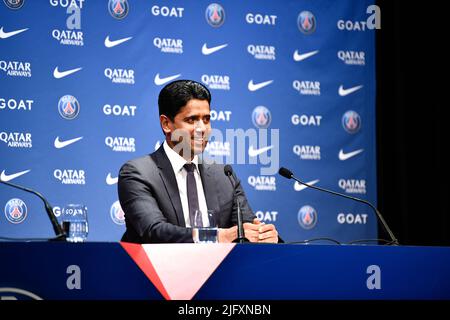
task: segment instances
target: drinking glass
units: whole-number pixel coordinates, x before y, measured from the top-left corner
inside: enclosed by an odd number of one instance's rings
[[[196,210],[194,218],[193,233],[193,237],[194,243],[218,243],[218,226],[214,214],[214,210],[207,210],[207,214],[205,216],[200,210]]]
[[[69,204],[63,208],[62,213],[62,224],[67,236],[66,240],[69,242],[84,242],[87,238],[89,229],[88,231],[87,209],[85,205],[81,204]]]

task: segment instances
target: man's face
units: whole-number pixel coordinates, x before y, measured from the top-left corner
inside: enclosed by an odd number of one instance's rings
[[[163,115],[160,118],[163,129],[167,136],[168,133],[168,142],[170,146],[180,153],[179,149],[183,148],[184,151],[189,150],[191,159],[196,154],[202,153],[206,146],[211,129],[210,120],[210,107],[207,100],[190,99],[185,106],[181,108],[179,112],[172,121]],[[185,156],[183,151],[182,155],[186,158],[190,156]]]

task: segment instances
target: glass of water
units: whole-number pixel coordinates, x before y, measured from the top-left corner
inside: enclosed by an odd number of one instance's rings
[[[88,228],[87,209],[85,205],[79,204],[68,204],[63,208],[62,213],[62,222],[63,228],[67,236],[66,240],[69,242],[84,242],[87,238],[89,230]]]
[[[193,237],[194,243],[218,243],[218,226],[217,221],[214,214],[214,210],[207,210],[207,214],[203,214],[201,210],[196,210],[195,215],[193,229]]]

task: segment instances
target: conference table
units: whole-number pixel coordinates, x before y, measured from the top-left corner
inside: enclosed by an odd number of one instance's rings
[[[92,242],[78,243],[56,242],[0,242],[0,296],[1,300],[24,299],[65,300],[405,300],[450,300],[450,247],[359,245],[241,244],[147,244],[143,245],[120,242]]]

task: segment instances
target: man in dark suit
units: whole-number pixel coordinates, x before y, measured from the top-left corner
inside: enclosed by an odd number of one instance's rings
[[[129,161],[120,169],[118,187],[120,204],[125,214],[126,229],[121,241],[140,243],[157,243],[192,242],[193,211],[201,211],[203,215],[212,210],[219,229],[218,241],[223,243],[230,242],[237,238],[237,207],[235,199],[239,201],[243,216],[245,237],[251,242],[265,242],[274,243],[278,242],[278,234],[273,224],[264,224],[255,218],[246,198],[244,191],[237,177],[233,174],[235,184],[234,188],[224,173],[224,165],[202,163],[200,156],[207,145],[208,134],[211,130],[210,119],[210,108],[211,96],[209,90],[200,83],[189,80],[178,80],[167,85],[161,90],[158,100],[161,127],[165,135],[165,141],[159,149],[149,155]]]

